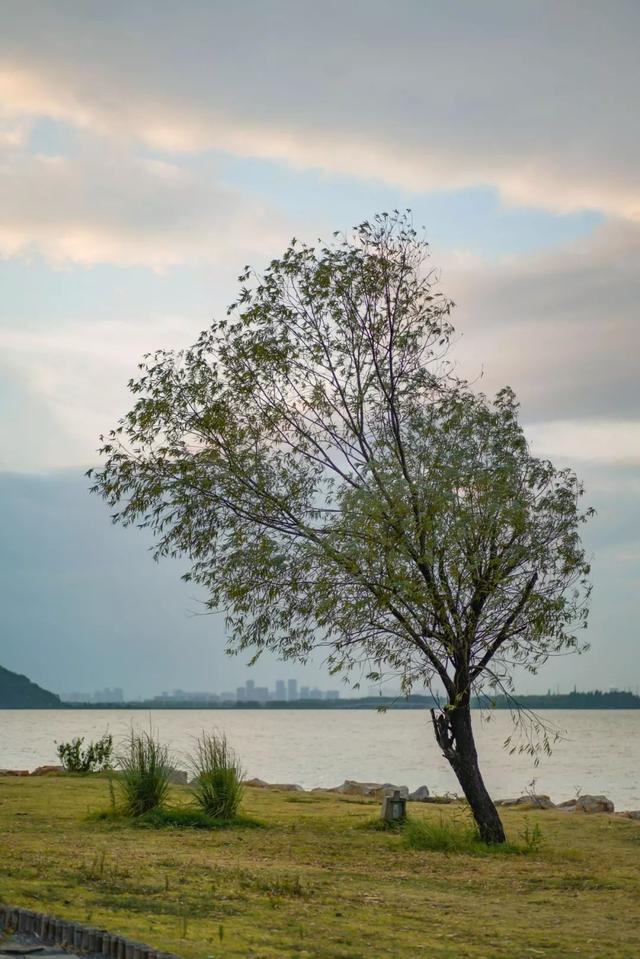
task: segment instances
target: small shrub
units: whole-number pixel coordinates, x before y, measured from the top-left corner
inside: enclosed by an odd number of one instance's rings
[[[132,729],[126,742],[124,751],[118,758],[118,764],[122,772],[117,781],[122,793],[124,815],[138,817],[162,807],[166,799],[169,787],[170,758],[168,748],[159,742],[152,732],[138,732]]]
[[[242,781],[243,771],[234,751],[229,745],[224,734],[207,733],[203,732],[196,742],[195,753],[189,758],[195,778],[192,786],[194,799],[202,811],[212,819],[231,820],[235,818],[242,799],[243,791]]]
[[[65,770],[69,772],[79,773],[100,772],[111,768],[113,751],[113,738],[111,734],[106,733],[96,742],[90,742],[87,747],[83,749],[84,737],[77,737],[68,742],[56,743],[58,756]]]

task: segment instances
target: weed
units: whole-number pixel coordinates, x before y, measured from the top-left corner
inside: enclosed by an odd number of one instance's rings
[[[537,822],[532,827],[529,820],[526,816],[524,822],[524,827],[520,834],[520,838],[523,846],[523,852],[530,854],[537,852],[541,848],[543,841],[543,837],[542,830]]]
[[[302,883],[298,875],[292,876],[257,875],[247,870],[238,870],[237,877],[239,889],[261,892],[272,898],[309,898],[312,893],[311,889]]]

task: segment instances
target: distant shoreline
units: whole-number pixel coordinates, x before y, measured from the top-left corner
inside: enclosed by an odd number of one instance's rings
[[[105,710],[313,710],[339,710],[426,709],[442,705],[435,699],[428,696],[413,695],[406,698],[380,697],[365,697],[324,701],[320,700],[277,701],[261,703],[257,702],[225,702],[195,701],[157,702],[152,700],[117,703],[62,703],[58,705],[40,706],[31,705],[0,707],[10,709]],[[548,709],[565,710],[607,710],[640,709],[640,696],[628,692],[616,691],[606,692],[594,691],[559,694],[514,696],[515,700],[522,708],[535,711]],[[508,709],[513,705],[503,695],[492,700],[488,698],[481,701],[477,698],[472,701],[473,708]]]

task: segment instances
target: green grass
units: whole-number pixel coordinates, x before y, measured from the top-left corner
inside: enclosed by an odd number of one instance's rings
[[[640,954],[640,823],[608,816],[579,816],[551,811],[501,810],[510,843],[529,854],[505,855],[475,848],[453,852],[407,846],[409,831],[464,822],[464,805],[411,804],[409,826],[399,830],[370,829],[377,808],[321,793],[307,803],[291,803],[289,794],[247,787],[240,815],[263,822],[267,828],[253,829],[234,822],[223,829],[196,828],[176,821],[167,828],[142,828],[123,818],[88,819],[91,814],[109,807],[108,783],[102,777],[0,778],[0,900],[96,925],[192,959],[410,959],[420,955],[432,959],[566,959],[636,959]],[[171,787],[165,809],[187,809],[191,799],[188,787]],[[528,849],[535,825],[542,829],[542,842]]]
[[[200,809],[186,806],[166,806],[151,810],[138,816],[129,816],[126,812],[118,807],[99,810],[88,815],[89,821],[100,822],[109,822],[124,827],[136,827],[212,830],[217,829],[242,829],[265,828],[266,824],[252,817],[237,815],[226,819],[210,816]]]
[[[539,822],[531,825],[527,818],[517,841],[488,845],[481,840],[476,826],[471,817],[466,811],[459,817],[441,815],[437,818],[409,820],[402,828],[403,844],[411,849],[422,851],[441,852],[448,855],[463,854],[477,856],[518,854],[523,855],[532,855],[540,851],[544,842],[544,835]]]
[[[403,830],[403,839],[406,846],[414,850],[450,853],[471,853],[482,848],[475,825],[467,818],[462,820],[441,816],[436,819],[424,819],[408,821]]]

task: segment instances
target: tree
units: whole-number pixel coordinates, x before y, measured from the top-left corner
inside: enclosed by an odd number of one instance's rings
[[[245,269],[238,301],[185,352],[147,355],[130,387],[136,404],[103,443],[104,466],[94,474],[94,487],[116,510],[114,521],[147,527],[155,533],[157,556],[188,556],[191,568],[186,577],[206,587],[209,607],[226,611],[231,651],[271,649],[282,657],[304,660],[312,649],[323,646],[335,671],[366,663],[369,677],[395,672],[407,692],[416,684],[442,690],[443,708],[432,713],[436,739],[458,779],[485,841],[504,841],[502,825],[480,775],[471,722],[470,696],[493,685],[505,686],[516,663],[534,670],[552,654],[578,647],[575,629],[587,621],[588,569],[579,539],[581,487],[573,474],[531,456],[518,423],[516,397],[506,388],[491,402],[454,377],[445,356],[452,336],[449,301],[436,290],[436,276],[425,268],[427,249],[406,216],[397,213],[360,224],[352,234],[318,249],[295,242],[260,277]]]

